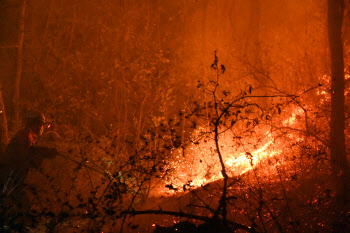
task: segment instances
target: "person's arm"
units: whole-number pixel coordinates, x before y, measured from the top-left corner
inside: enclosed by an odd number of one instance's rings
[[[33,154],[34,152],[36,157],[37,156],[40,158],[44,158],[51,159],[55,158],[58,154],[58,152],[56,148],[40,147],[33,147]]]

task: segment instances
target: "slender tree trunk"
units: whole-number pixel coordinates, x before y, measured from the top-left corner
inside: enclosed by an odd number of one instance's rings
[[[349,206],[349,167],[346,154],[345,135],[344,96],[344,59],[343,54],[342,29],[344,9],[344,0],[328,0],[328,36],[330,49],[331,63],[331,110],[330,149],[332,165],[335,179],[336,191],[336,203],[339,216],[345,216]],[[335,230],[343,230],[339,228]]]
[[[14,88],[14,95],[13,99],[14,107],[15,127],[17,129],[18,129],[20,122],[20,85],[22,76],[23,62],[23,51],[24,31],[25,14],[26,10],[26,0],[22,0],[21,12],[19,22],[19,36],[18,45],[17,50],[18,48],[17,61],[17,71]]]
[[[8,131],[7,120],[6,115],[4,102],[2,93],[1,84],[0,85],[0,155],[4,152],[8,141]]]
[[[247,51],[247,55],[249,59],[251,64],[251,65],[256,68],[252,70],[252,74],[254,78],[259,86],[264,87],[269,86],[269,80],[263,75],[259,72],[266,73],[266,68],[263,64],[262,53],[260,30],[261,20],[261,7],[262,5],[260,0],[250,0],[250,15],[248,20],[247,47],[248,45]],[[264,107],[267,103],[267,99],[263,97],[260,104]],[[266,90],[262,89],[262,94],[266,94]]]
[[[262,55],[260,41],[260,35],[261,7],[260,0],[252,0],[250,3],[250,11],[249,25],[248,30],[249,40],[248,44],[251,48],[252,56],[253,60],[252,60],[257,69],[261,70],[263,69],[262,64]],[[266,82],[266,80],[261,80],[262,84]],[[266,79],[263,77],[261,77],[261,79]]]

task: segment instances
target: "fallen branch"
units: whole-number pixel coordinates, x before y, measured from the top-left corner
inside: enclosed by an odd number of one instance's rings
[[[131,211],[125,211],[121,213],[124,214],[129,214],[133,216],[138,215],[152,214],[159,215],[167,215],[179,217],[184,217],[186,218],[198,220],[206,222],[211,222],[212,220],[213,219],[205,216],[201,216],[192,214],[185,213],[180,211],[180,212],[167,211],[161,210],[153,210],[137,211],[133,210]],[[256,233],[256,232],[253,228],[234,222],[227,220],[226,219],[226,223],[235,229],[240,229],[244,230],[248,232]]]

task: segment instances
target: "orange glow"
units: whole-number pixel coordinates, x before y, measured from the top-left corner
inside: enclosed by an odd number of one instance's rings
[[[213,138],[208,140],[202,140],[198,143],[192,143],[186,148],[184,154],[182,149],[172,150],[171,155],[172,159],[167,168],[172,169],[173,173],[167,178],[166,182],[154,188],[151,193],[152,196],[170,195],[183,192],[189,189],[194,189],[205,185],[223,178],[221,172],[221,168]],[[219,140],[221,153],[225,164],[227,174],[231,177],[239,176],[251,170],[262,162],[272,158],[280,157],[284,152],[284,148],[275,138],[276,136],[274,130],[266,124],[261,124],[254,128],[258,136],[253,136],[249,139],[245,138],[239,139],[235,138],[235,133],[228,131],[221,135]],[[281,127],[291,127],[297,129],[303,129],[304,111],[298,107],[287,107],[282,114],[277,116],[279,119]],[[191,137],[195,138],[205,131],[204,128],[198,128]],[[288,137],[296,142],[301,140],[300,137],[289,132]],[[281,162],[276,162],[275,166],[279,166]],[[165,184],[169,187],[171,184],[171,189],[165,188]],[[267,168],[266,172],[269,172]]]
[[[300,122],[301,118],[303,115],[304,114],[302,109],[298,108],[300,109],[295,109],[292,113],[291,117],[290,117],[283,121],[283,126],[290,126],[294,125],[299,122]]]

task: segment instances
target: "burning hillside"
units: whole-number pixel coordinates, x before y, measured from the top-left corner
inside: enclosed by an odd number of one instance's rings
[[[233,129],[222,134],[219,139],[220,143],[220,148],[224,162],[226,171],[230,177],[238,177],[243,174],[250,171],[260,164],[266,164],[268,160],[278,161],[283,164],[283,158],[287,153],[291,153],[287,148],[303,140],[302,134],[291,131],[287,135],[281,136],[281,131],[271,126],[271,120],[263,122],[258,125],[254,126],[254,132],[239,138],[238,133]],[[171,160],[166,168],[170,173],[166,180],[162,182],[163,188],[159,184],[152,190],[151,195],[157,196],[180,192],[203,186],[223,178],[221,172],[221,168],[214,141],[212,136],[203,138],[206,128],[196,129],[192,136],[191,144],[183,148],[176,149],[171,151]],[[304,111],[297,107],[286,107],[283,111],[283,117],[279,116],[274,119],[274,125],[278,124],[282,127],[287,127],[298,130],[304,130]],[[273,163],[275,167],[278,164]],[[272,170],[267,168],[265,170]]]

